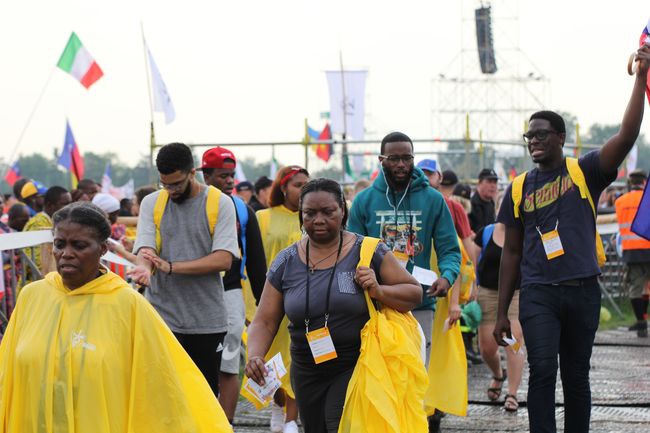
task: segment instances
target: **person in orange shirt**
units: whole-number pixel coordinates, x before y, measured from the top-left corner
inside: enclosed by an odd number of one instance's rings
[[[629,327],[629,331],[636,331],[639,337],[648,337],[648,326],[647,322],[650,290],[650,241],[643,238],[631,231],[631,225],[637,213],[647,179],[647,173],[642,170],[636,170],[629,173],[628,178],[628,192],[617,199],[615,205],[623,254],[623,260],[626,265],[626,285],[629,291],[630,299],[637,322]]]

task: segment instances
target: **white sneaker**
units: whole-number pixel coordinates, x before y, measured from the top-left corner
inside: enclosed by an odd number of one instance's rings
[[[280,406],[279,407],[274,401],[271,405],[271,411],[270,428],[271,432],[276,433],[282,433],[285,423],[285,417],[284,408]]]
[[[294,421],[290,421],[284,425],[283,433],[299,433],[298,426],[296,422]]]

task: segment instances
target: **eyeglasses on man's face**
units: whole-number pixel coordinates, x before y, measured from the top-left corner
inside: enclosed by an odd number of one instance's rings
[[[410,154],[407,154],[403,155],[379,155],[380,160],[384,161],[384,160],[391,164],[396,164],[400,162],[398,161],[401,161],[408,164],[409,163],[413,161],[414,157],[414,156]]]
[[[547,129],[540,129],[536,130],[529,131],[523,134],[523,138],[526,143],[530,143],[535,137],[539,141],[543,141],[551,134],[559,134],[558,132],[553,130]]]
[[[185,177],[185,178],[177,182],[169,183],[165,183],[161,181],[159,181],[159,186],[164,189],[171,192],[172,191],[178,191],[184,189],[187,181],[189,180],[191,173],[188,173]]]

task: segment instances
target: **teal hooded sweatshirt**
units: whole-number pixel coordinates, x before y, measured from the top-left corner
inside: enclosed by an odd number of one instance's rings
[[[429,269],[433,241],[438,261],[438,265],[441,275],[453,285],[459,274],[461,256],[456,232],[451,215],[442,195],[430,186],[424,173],[419,168],[414,167],[409,186],[405,191],[398,193],[389,188],[382,169],[379,173],[372,186],[360,192],[353,201],[347,225],[348,230],[362,235],[381,238],[392,250],[404,252],[409,232],[415,234],[413,245],[413,254],[409,255],[407,270],[411,273],[414,265]],[[424,296],[424,302],[416,309],[435,309],[435,299]]]

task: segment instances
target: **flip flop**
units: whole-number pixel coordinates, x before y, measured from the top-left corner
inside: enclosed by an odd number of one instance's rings
[[[502,369],[502,377],[498,378],[495,376],[492,377],[492,380],[498,383],[500,385],[497,387],[489,387],[487,391],[487,395],[489,400],[493,402],[497,401],[500,397],[502,392],[503,383],[507,378],[507,371],[504,369]]]

